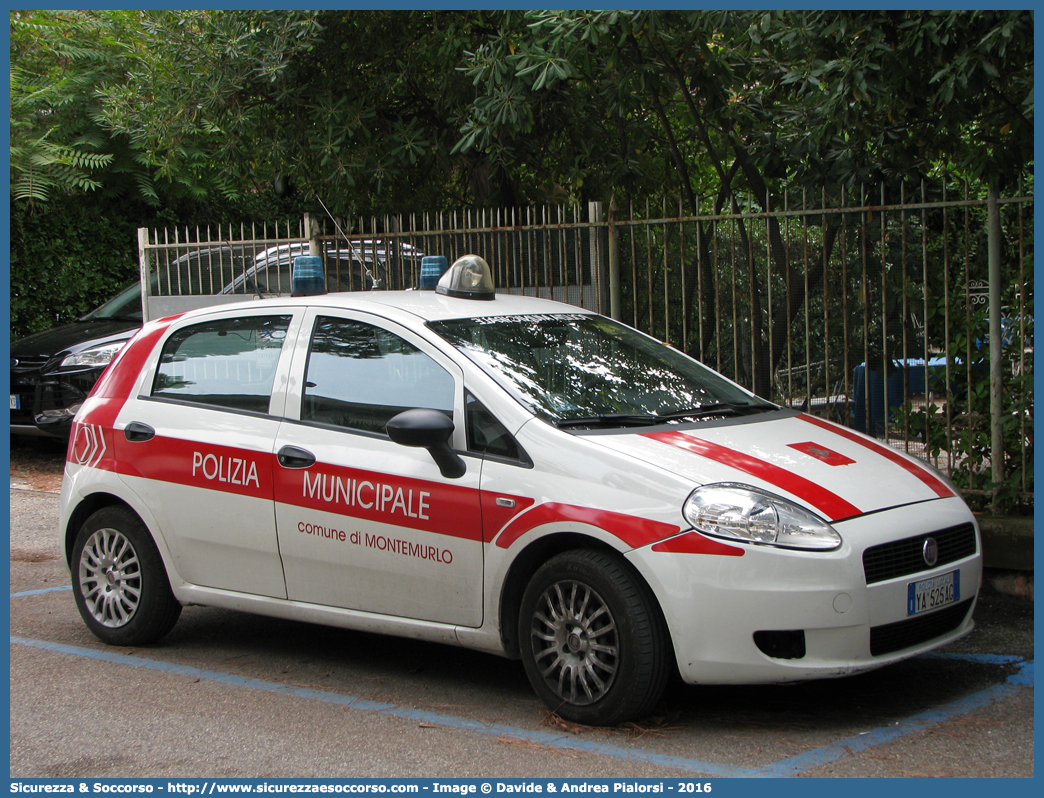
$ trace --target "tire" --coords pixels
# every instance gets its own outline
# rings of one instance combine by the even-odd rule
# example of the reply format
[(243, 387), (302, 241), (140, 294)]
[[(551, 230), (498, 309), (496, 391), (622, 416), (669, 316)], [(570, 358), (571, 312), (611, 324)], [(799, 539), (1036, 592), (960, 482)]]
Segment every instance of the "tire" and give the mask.
[(669, 676), (670, 662), (667, 631), (660, 610), (648, 588), (626, 564), (613, 554), (591, 550), (572, 550), (552, 557), (535, 572), (522, 597), (519, 619), (519, 637), (522, 659), (528, 678), (539, 697), (562, 718), (587, 725), (615, 725), (644, 716), (660, 701)]
[(71, 564), (74, 597), (80, 613), (91, 632), (105, 643), (120, 646), (141, 645), (154, 642), (169, 632), (179, 618), (181, 606), (173, 595), (161, 557), (149, 532), (139, 517), (126, 507), (112, 506), (97, 511), (82, 525), (74, 545)]

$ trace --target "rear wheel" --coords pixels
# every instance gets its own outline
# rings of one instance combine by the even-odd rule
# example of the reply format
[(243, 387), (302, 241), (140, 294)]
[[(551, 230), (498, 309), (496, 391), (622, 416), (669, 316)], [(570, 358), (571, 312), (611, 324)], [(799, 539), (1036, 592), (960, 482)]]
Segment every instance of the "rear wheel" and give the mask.
[(610, 553), (588, 550), (575, 550), (556, 555), (537, 570), (525, 591), (520, 609), (519, 634), (523, 663), (532, 686), (545, 703), (561, 717), (576, 722), (595, 725), (614, 725), (646, 715), (661, 698), (669, 673), (666, 628), (650, 591), (623, 561)]
[(181, 606), (172, 593), (163, 563), (155, 544), (143, 522), (126, 507), (105, 507), (91, 515), (80, 529), (73, 549), (72, 564), (73, 587), (76, 604), (88, 628), (101, 640), (112, 645), (139, 645), (154, 642), (171, 630), (180, 615)]

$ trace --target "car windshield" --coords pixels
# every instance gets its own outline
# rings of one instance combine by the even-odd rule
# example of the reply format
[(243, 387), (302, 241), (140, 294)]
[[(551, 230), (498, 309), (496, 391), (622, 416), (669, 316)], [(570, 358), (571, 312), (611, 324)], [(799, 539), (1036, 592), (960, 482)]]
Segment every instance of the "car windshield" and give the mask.
[(118, 294), (93, 311), (82, 317), (81, 321), (102, 321), (106, 320), (121, 321), (134, 321), (141, 322), (143, 318), (140, 282), (134, 282)]
[(714, 416), (742, 415), (775, 409), (678, 351), (608, 318), (580, 313), (477, 318), (432, 322), (428, 326), (468, 356), (535, 414), (563, 428), (600, 428), (686, 421)]

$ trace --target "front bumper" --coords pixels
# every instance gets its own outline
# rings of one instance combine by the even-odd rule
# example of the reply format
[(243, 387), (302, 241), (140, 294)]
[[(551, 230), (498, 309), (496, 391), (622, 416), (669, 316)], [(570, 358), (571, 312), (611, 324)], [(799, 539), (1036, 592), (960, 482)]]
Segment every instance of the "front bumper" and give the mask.
[[(743, 556), (657, 552), (654, 545), (633, 551), (627, 556), (649, 582), (663, 609), (683, 680), (695, 684), (736, 684), (773, 683), (843, 676), (879, 667), (938, 647), (969, 633), (973, 627), (972, 616), (982, 573), (981, 545), (973, 516), (960, 498), (936, 500), (866, 515), (833, 525), (844, 541), (837, 551), (816, 553), (738, 544)], [(889, 553), (895, 541), (906, 540), (913, 546), (927, 534), (949, 529), (959, 529), (965, 547), (950, 549), (932, 569), (920, 561), (869, 572), (864, 568), (864, 551)], [(960, 585), (960, 599), (937, 609), (908, 615), (909, 584), (957, 571)]]
[(11, 371), (11, 396), (17, 398), (18, 409), (11, 407), (11, 433), (25, 435), (48, 435), (58, 437), (68, 437), (73, 417), (103, 372), (103, 367), (45, 374)]

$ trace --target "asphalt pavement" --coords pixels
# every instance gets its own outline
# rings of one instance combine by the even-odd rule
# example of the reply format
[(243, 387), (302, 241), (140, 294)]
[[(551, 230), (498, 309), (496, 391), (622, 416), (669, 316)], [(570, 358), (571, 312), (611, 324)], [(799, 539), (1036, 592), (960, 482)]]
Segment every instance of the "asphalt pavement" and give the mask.
[(672, 684), (657, 717), (612, 730), (573, 727), (549, 716), (531, 691), (519, 663), (461, 649), (198, 607), (187, 607), (174, 631), (155, 646), (107, 648), (89, 634), (76, 612), (58, 542), (56, 494), (11, 489), (11, 775), (21, 777), (589, 777), (1031, 777), (1034, 772), (1033, 602), (984, 588), (973, 634), (942, 651), (857, 677), (787, 686), (703, 688)]

